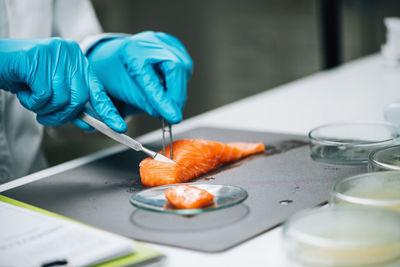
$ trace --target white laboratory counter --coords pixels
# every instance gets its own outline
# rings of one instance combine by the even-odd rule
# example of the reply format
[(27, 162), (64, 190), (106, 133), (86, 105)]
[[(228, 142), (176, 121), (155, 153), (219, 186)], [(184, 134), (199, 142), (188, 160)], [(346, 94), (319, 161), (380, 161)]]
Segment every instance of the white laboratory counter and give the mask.
[[(281, 132), (306, 135), (310, 129), (319, 125), (339, 121), (383, 121), (383, 110), (386, 105), (400, 98), (400, 72), (386, 70), (382, 65), (381, 59), (377, 54), (354, 61), (332, 70), (320, 72), (265, 92), (244, 99), (189, 119), (174, 127), (174, 134), (194, 127), (207, 126), (263, 131)], [(281, 243), (281, 227), (274, 229), (224, 252), (218, 253), (204, 253), (160, 245), (146, 244), (150, 247), (155, 248), (167, 256), (166, 266), (170, 267), (237, 266), (272, 266), (277, 267), (285, 265), (284, 255)], [(124, 149), (118, 146), (107, 150), (63, 164), (59, 165), (0, 186), (0, 192), (19, 185), (48, 176)], [(159, 137), (159, 131), (142, 136), (140, 140), (145, 142)]]
[[(201, 125), (263, 131), (281, 132), (306, 135), (310, 129), (323, 124), (340, 121), (383, 121), (383, 110), (386, 105), (396, 100), (400, 100), (400, 72), (391, 71), (384, 68), (380, 56), (374, 55), (353, 61), (333, 70), (320, 72), (254, 96), (233, 103), (200, 115), (186, 121), (175, 130), (183, 130)], [(282, 227), (278, 227), (225, 252), (213, 254), (202, 253), (169, 247), (154, 245), (150, 246), (163, 252), (168, 258), (167, 266), (175, 267), (184, 266), (198, 267), (203, 266), (286, 266), (281, 240)]]

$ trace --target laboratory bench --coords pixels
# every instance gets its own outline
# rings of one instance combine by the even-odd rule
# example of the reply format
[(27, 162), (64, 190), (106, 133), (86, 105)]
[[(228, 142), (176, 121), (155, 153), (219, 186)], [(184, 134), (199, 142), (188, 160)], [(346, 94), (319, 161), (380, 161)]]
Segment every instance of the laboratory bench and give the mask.
[[(306, 137), (310, 129), (323, 124), (341, 121), (384, 121), (383, 111), (386, 105), (400, 99), (400, 71), (386, 68), (383, 63), (380, 55), (372, 55), (345, 64), (336, 68), (320, 72), (210, 111), (184, 121), (173, 128), (176, 135), (201, 127), (213, 127), (218, 128), (294, 135)], [(145, 245), (161, 252), (167, 257), (166, 266), (176, 267), (183, 266), (286, 266), (286, 262), (282, 245), (282, 227), (278, 225), (230, 248), (220, 252), (202, 252), (170, 246), (144, 242)], [(108, 149), (46, 169), (0, 186), (0, 193), (61, 173), (126, 150), (123, 146), (115, 146)], [(137, 138), (144, 143), (150, 143), (160, 138), (161, 132), (155, 131)]]

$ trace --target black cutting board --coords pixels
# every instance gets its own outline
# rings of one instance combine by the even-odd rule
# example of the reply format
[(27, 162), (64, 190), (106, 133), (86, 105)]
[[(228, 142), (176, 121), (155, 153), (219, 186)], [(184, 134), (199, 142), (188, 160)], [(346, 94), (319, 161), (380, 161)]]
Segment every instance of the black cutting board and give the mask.
[[(225, 250), (273, 228), (280, 224), (292, 214), (302, 209), (320, 205), (328, 200), (330, 188), (339, 178), (365, 172), (366, 165), (335, 165), (318, 162), (311, 159), (306, 137), (283, 134), (212, 128), (196, 128), (178, 135), (175, 139), (188, 138), (202, 138), (224, 142), (264, 142), (267, 150), (265, 154), (253, 156), (221, 168), (197, 180), (202, 182), (237, 185), (247, 190), (249, 197), (244, 203), (230, 208), (189, 217), (151, 212), (137, 209), (128, 202), (133, 193), (145, 188), (140, 181), (138, 165), (145, 155), (129, 150), (114, 154), (79, 167), (6, 191), (4, 195), (66, 216), (100, 228), (139, 240), (210, 252), (216, 252)], [(160, 144), (155, 143), (148, 146), (159, 149)]]

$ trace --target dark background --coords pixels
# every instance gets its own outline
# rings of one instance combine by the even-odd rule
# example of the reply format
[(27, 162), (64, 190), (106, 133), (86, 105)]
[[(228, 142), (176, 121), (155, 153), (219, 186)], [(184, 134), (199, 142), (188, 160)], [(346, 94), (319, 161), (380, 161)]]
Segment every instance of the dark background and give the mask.
[[(184, 118), (188, 118), (200, 113), (314, 73), (324, 69), (326, 54), (324, 39), (323, 22), (328, 14), (337, 14), (338, 36), (338, 61), (343, 63), (378, 51), (385, 40), (384, 16), (400, 16), (400, 0), (344, 0), (340, 1), (308, 0), (297, 1), (279, 0), (150, 0), (143, 1), (135, 0), (92, 0), (98, 16), (105, 32), (114, 32), (135, 33), (147, 30), (162, 31), (173, 34), (184, 43), (194, 61), (194, 73), (188, 87), (188, 99), (184, 113)], [(45, 151), (51, 165), (75, 158), (111, 145), (115, 143), (96, 133), (84, 134), (70, 125), (56, 128), (48, 128), (44, 141)], [(136, 136), (160, 127), (161, 122), (144, 114), (132, 118), (129, 124), (129, 135)], [(337, 11), (330, 7), (324, 11), (323, 4), (328, 2), (335, 3)]]

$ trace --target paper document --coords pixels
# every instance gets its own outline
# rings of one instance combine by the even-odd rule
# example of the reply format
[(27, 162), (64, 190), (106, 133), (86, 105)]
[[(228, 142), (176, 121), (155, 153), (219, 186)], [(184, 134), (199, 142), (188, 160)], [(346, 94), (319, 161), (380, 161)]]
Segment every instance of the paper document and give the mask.
[(107, 232), (90, 227), (76, 222), (47, 215), (6, 203), (0, 201), (0, 266), (40, 266), (58, 261), (67, 261), (69, 266), (83, 266), (96, 264), (120, 257), (135, 252), (134, 244), (132, 240)]

